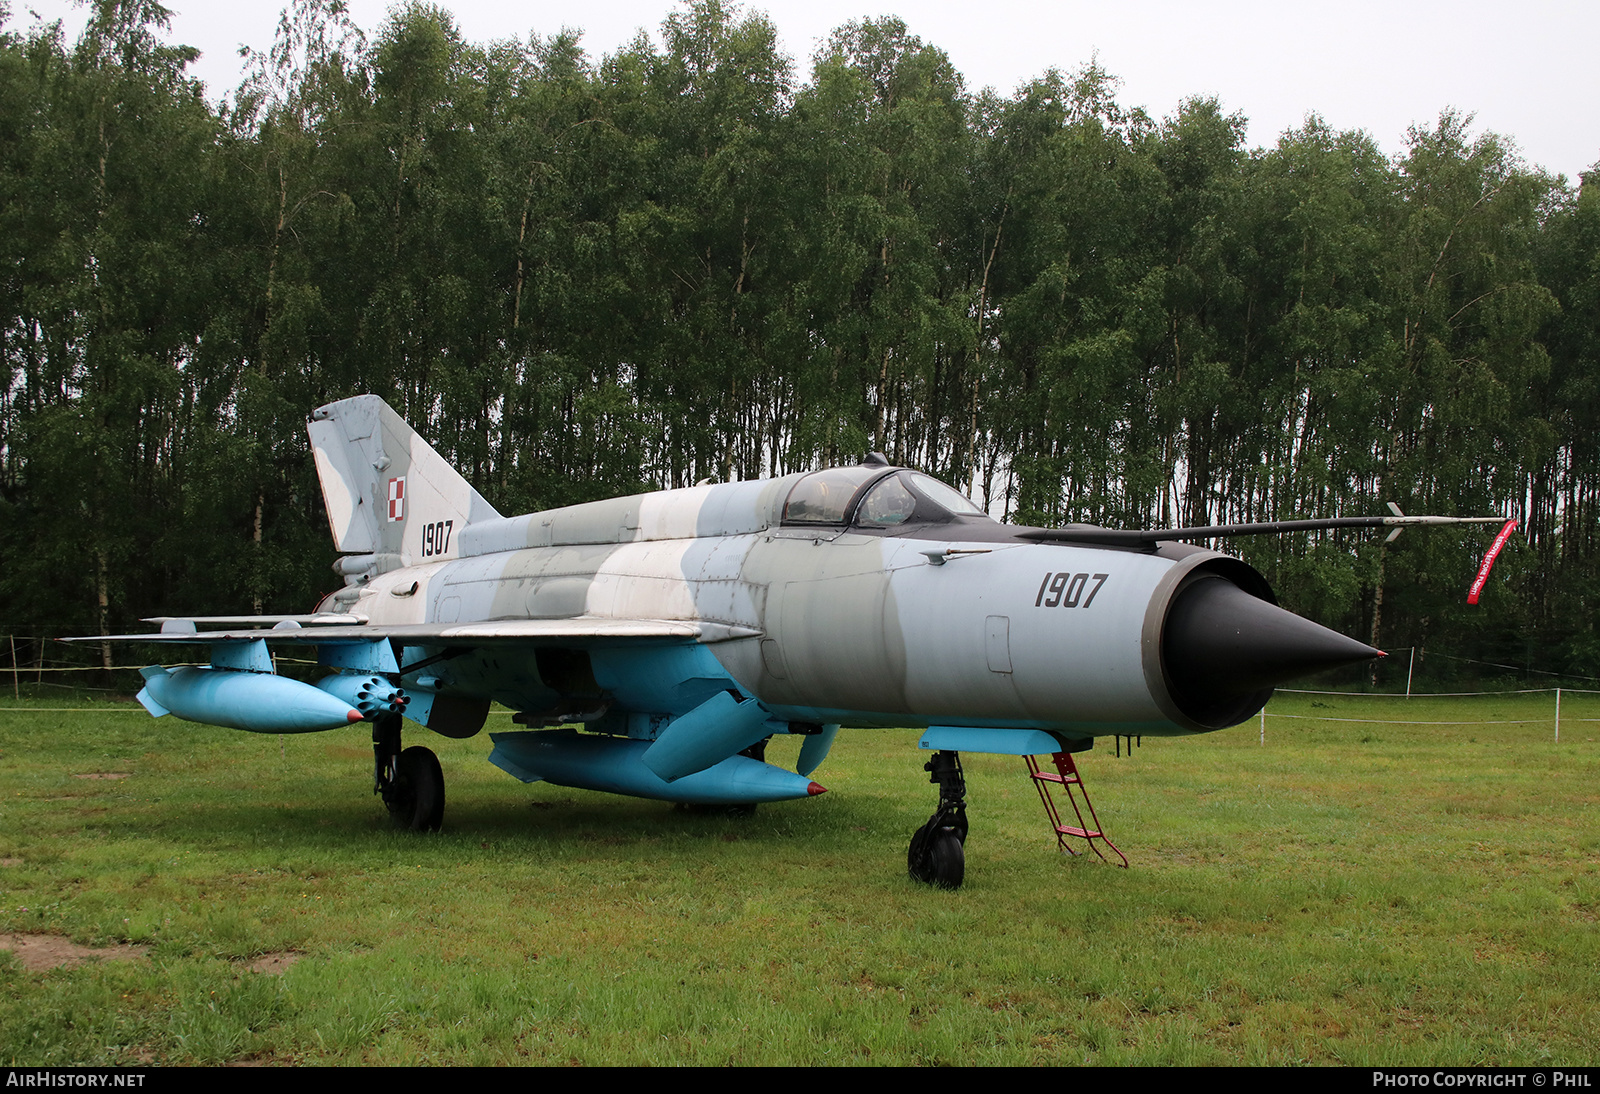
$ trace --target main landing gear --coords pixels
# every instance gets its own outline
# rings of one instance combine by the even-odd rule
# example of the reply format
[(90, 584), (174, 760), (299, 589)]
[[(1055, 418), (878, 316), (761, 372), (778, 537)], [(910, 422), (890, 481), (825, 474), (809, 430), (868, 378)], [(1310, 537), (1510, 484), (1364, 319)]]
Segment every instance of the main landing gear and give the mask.
[(938, 807), (928, 821), (912, 837), (908, 853), (908, 872), (913, 879), (945, 889), (958, 889), (964, 880), (964, 843), (968, 829), (964, 803), (965, 787), (958, 751), (937, 751), (924, 767), (930, 774), (930, 781), (940, 787)]
[(437, 831), (441, 826), (445, 801), (442, 770), (435, 754), (425, 747), (415, 746), (401, 750), (401, 717), (391, 714), (377, 718), (372, 726), (375, 761), (375, 793), (380, 794), (389, 813), (399, 827), (415, 831)]

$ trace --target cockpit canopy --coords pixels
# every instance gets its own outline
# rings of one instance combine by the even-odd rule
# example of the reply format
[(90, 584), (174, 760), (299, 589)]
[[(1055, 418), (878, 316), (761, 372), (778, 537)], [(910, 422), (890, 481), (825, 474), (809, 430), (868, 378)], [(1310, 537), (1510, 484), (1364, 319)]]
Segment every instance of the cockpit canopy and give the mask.
[(783, 513), (784, 525), (856, 525), (869, 528), (883, 528), (909, 523), (945, 523), (961, 517), (986, 517), (983, 510), (953, 488), (920, 472), (870, 465), (826, 469), (803, 477), (790, 491)]

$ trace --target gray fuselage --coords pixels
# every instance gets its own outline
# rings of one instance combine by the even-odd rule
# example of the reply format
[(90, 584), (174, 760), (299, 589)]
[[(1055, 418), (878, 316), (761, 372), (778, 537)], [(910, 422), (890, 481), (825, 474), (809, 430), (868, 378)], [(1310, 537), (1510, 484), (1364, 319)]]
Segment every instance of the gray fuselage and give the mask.
[[(703, 628), (699, 641), (571, 643), (562, 649), (481, 648), (443, 659), (425, 671), (442, 694), (496, 701), (517, 710), (561, 715), (589, 706), (617, 714), (679, 715), (728, 687), (755, 697), (780, 721), (859, 726), (957, 725), (1046, 729), (1077, 738), (1110, 733), (1181, 734), (1219, 728), (1187, 715), (1171, 694), (1161, 652), (1164, 621), (1181, 585), (1212, 571), (1246, 585), (1261, 579), (1229, 557), (1178, 544), (1147, 551), (1027, 542), (1012, 528), (975, 513), (953, 514), (918, 494), (916, 512), (885, 525), (857, 519), (833, 523), (785, 521), (786, 503), (803, 474), (776, 479), (661, 491), (469, 524), (450, 547), (452, 561), (408, 565), (420, 551), (400, 551), (399, 565), (330, 598), (323, 607), (363, 615), (375, 626), (555, 619), (684, 621)], [(887, 467), (851, 471), (861, 497), (879, 482), (907, 472)], [(445, 648), (426, 646), (407, 653), (405, 664), (438, 656)]]

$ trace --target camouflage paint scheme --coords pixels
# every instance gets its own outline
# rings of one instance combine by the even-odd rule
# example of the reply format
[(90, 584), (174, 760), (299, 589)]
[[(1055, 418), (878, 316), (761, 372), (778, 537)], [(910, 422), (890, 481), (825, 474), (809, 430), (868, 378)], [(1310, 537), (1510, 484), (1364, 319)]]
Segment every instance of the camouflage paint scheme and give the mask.
[[(1182, 735), (1234, 725), (1261, 708), (1276, 679), (1378, 653), (1274, 607), (1261, 576), (1232, 557), (1173, 542), (1108, 545), (1053, 539), (1111, 534), (1102, 529), (1037, 530), (998, 524), (949, 487), (873, 456), (861, 465), (770, 479), (654, 492), (504, 518), (377, 396), (332, 402), (312, 413), (308, 427), (344, 585), (308, 616), (158, 618), (162, 633), (112, 638), (209, 646), (211, 668), (148, 669), (140, 699), (152, 713), (260, 732), (304, 732), (372, 722), (376, 784), (392, 811), (416, 828), (438, 827), (444, 796), (436, 758), (425, 749), (400, 750), (400, 715), (451, 738), (476, 735), (496, 701), (529, 730), (494, 734), (492, 761), (516, 777), (679, 801), (744, 805), (821, 793), (810, 779), (841, 727), (924, 727), (923, 748), (1025, 754), (1082, 750), (1099, 734)], [(270, 648), (310, 645), (332, 673), (314, 685), (275, 674)], [(806, 735), (795, 773), (762, 762), (762, 743), (776, 732)], [(591, 733), (549, 728), (580, 723)]]
[[(1072, 739), (1112, 733), (1183, 734), (1213, 729), (1183, 715), (1167, 694), (1158, 650), (1162, 617), (1178, 583), (1197, 568), (1244, 568), (1228, 556), (1174, 544), (1153, 553), (1026, 542), (984, 515), (879, 528), (783, 525), (784, 504), (803, 475), (657, 492), (502, 518), (381, 400), (365, 395), (316, 410), (310, 427), (336, 545), (357, 555), (344, 565), (350, 585), (324, 602), (322, 610), (367, 619), (363, 627), (316, 632), (326, 640), (360, 631), (426, 632), (401, 658), (406, 664), (464, 645), (474, 649), (424, 670), (441, 695), (495, 701), (520, 711), (566, 714), (573, 701), (606, 696), (611, 706), (592, 727), (650, 737), (651, 725), (620, 715), (680, 716), (728, 687), (758, 699), (777, 723), (901, 727), (944, 725), (1050, 730)], [(541, 652), (554, 648), (586, 653), (594, 680), (545, 679), (582, 666)], [(404, 479), (404, 509), (395, 520), (385, 504), (392, 480)], [(1047, 578), (1059, 572), (1078, 585), (1077, 596), (1049, 590)], [(869, 481), (897, 474), (885, 465)]]

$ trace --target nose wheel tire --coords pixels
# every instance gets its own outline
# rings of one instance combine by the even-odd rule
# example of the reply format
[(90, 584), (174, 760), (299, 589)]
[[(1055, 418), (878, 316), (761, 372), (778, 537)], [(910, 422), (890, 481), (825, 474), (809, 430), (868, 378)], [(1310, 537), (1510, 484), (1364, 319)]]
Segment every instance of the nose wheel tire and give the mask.
[(383, 790), (383, 800), (391, 816), (399, 827), (415, 831), (436, 831), (441, 827), (445, 801), (442, 770), (436, 755), (428, 748), (413, 745), (399, 754), (392, 783)]
[(930, 781), (940, 785), (940, 798), (938, 808), (925, 824), (913, 835), (908, 851), (908, 872), (914, 880), (948, 890), (958, 889), (964, 881), (964, 842), (968, 829), (964, 802), (965, 786), (958, 753), (951, 751), (938, 751), (925, 766), (931, 777)]
[(925, 837), (919, 832), (919, 839), (914, 841), (908, 855), (908, 871), (914, 880), (948, 890), (958, 889), (964, 881), (964, 849), (961, 839), (952, 831), (941, 831)]
[(960, 887), (964, 879), (964, 851), (962, 842), (952, 833), (945, 833), (933, 842), (929, 856), (933, 884), (942, 889), (955, 889)]

